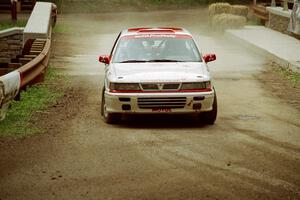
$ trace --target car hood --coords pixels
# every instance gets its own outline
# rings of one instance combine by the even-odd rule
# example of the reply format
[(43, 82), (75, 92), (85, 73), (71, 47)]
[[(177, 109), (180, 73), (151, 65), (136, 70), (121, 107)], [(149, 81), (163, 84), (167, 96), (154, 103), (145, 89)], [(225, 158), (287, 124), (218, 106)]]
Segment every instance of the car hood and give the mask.
[(113, 63), (110, 65), (109, 74), (111, 81), (122, 82), (182, 82), (189, 81), (187, 82), (198, 81), (209, 80), (209, 73), (207, 70), (205, 63), (197, 62), (190, 62), (184, 63), (180, 62), (172, 63), (159, 63)]

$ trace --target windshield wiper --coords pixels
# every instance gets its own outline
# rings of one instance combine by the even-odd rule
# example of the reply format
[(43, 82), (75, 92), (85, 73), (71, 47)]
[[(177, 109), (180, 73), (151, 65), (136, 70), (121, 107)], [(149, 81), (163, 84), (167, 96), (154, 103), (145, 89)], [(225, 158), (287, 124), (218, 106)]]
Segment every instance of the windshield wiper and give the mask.
[(152, 59), (154, 60), (149, 60), (146, 62), (185, 62), (183, 61), (178, 60), (166, 59)]
[(126, 60), (124, 61), (119, 62), (122, 63), (134, 63), (139, 62), (140, 63), (145, 62), (149, 62), (145, 60)]

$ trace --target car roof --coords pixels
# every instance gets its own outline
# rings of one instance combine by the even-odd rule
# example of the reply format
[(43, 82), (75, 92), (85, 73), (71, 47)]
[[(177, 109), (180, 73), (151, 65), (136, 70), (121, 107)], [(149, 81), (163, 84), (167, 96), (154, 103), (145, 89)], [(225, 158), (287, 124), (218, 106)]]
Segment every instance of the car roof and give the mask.
[(169, 35), (167, 34), (174, 35), (186, 35), (192, 37), (191, 33), (185, 29), (184, 28), (176, 27), (140, 27), (138, 28), (130, 28), (126, 29), (121, 32), (121, 36), (131, 36), (147, 34), (160, 34)]

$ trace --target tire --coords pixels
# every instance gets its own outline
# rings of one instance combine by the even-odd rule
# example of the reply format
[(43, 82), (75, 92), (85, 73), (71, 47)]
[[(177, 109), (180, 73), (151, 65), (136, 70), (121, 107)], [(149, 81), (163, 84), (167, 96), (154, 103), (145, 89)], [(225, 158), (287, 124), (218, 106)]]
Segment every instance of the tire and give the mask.
[(204, 123), (209, 125), (213, 125), (215, 122), (217, 118), (218, 107), (217, 104), (217, 100), (216, 91), (214, 94), (213, 108), (211, 111), (206, 112), (202, 114), (201, 118), (202, 118)]
[(105, 123), (110, 124), (115, 124), (119, 122), (121, 118), (121, 114), (119, 113), (110, 113), (106, 111), (106, 104), (105, 102), (104, 89), (102, 93), (101, 108), (101, 114)]

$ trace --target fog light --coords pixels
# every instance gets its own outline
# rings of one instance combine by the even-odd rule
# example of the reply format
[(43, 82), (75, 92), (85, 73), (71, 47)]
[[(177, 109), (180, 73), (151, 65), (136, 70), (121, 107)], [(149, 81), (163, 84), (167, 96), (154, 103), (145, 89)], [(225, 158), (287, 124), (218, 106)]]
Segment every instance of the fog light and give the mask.
[(194, 97), (193, 100), (196, 101), (200, 101), (205, 99), (205, 97), (203, 96), (196, 96), (198, 97)]
[(122, 102), (130, 102), (130, 98), (119, 97), (121, 98), (118, 99)]
[(131, 105), (125, 104), (122, 105), (122, 110), (126, 111), (131, 110)]
[(193, 109), (196, 110), (200, 110), (202, 106), (201, 103), (196, 103), (194, 104), (193, 105)]

